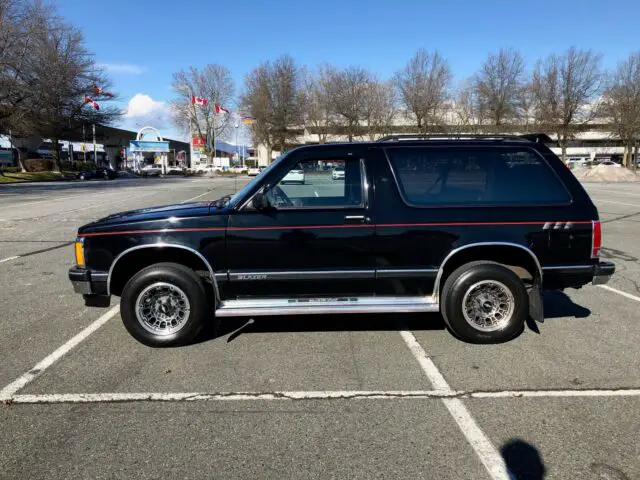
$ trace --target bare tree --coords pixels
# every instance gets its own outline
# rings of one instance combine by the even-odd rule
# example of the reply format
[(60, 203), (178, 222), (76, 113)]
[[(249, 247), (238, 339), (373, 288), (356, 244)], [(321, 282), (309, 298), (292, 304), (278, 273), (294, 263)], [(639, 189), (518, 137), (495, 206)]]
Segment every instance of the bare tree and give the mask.
[(354, 137), (360, 134), (365, 114), (368, 89), (373, 77), (369, 71), (361, 67), (352, 66), (342, 70), (338, 70), (332, 67), (327, 67), (327, 92), (329, 103), (329, 111), (335, 120), (336, 124), (347, 136), (351, 143)]
[(600, 56), (589, 50), (585, 51), (571, 47), (562, 55), (551, 55), (544, 60), (537, 63), (533, 73), (532, 86), (535, 98), (535, 109), (538, 122), (554, 130), (558, 138), (558, 143), (562, 150), (562, 160), (566, 162), (566, 151), (569, 139), (573, 137), (577, 126), (585, 123), (592, 119), (596, 114), (595, 102), (600, 94), (602, 75), (600, 67)]
[(442, 123), (442, 114), (444, 105), (449, 97), (449, 91), (452, 75), (448, 62), (441, 56), (437, 50), (431, 53), (424, 49), (419, 49), (403, 69), (395, 74), (394, 81), (398, 89), (399, 95), (408, 115), (413, 116), (417, 123), (418, 132), (426, 132), (429, 125), (438, 125)]
[(497, 53), (491, 53), (474, 77), (475, 91), (479, 104), (486, 117), (494, 126), (498, 127), (507, 122), (514, 121), (520, 116), (521, 98), (521, 91), (525, 82), (525, 63), (521, 54), (513, 49), (502, 49)]
[(391, 134), (394, 118), (397, 113), (395, 88), (393, 82), (381, 82), (373, 77), (367, 85), (365, 96), (363, 112), (363, 118), (364, 122), (367, 127), (369, 140), (374, 141), (378, 135)]
[(295, 128), (301, 126), (304, 120), (303, 115), (304, 97), (302, 91), (303, 73), (292, 57), (285, 55), (278, 58), (273, 63), (267, 62), (259, 66), (247, 75), (245, 82), (245, 86), (241, 101), (243, 108), (247, 109), (256, 120), (252, 127), (254, 142), (264, 144), (269, 151), (269, 159), (272, 148), (277, 147), (283, 152), (290, 143), (295, 141), (297, 135)]
[(319, 143), (324, 144), (328, 138), (328, 130), (333, 124), (329, 108), (329, 101), (327, 89), (327, 72), (325, 66), (321, 66), (317, 73), (306, 73), (304, 78), (303, 99), (304, 103), (303, 107), (304, 113), (305, 125), (313, 127), (318, 134)]
[(462, 82), (455, 96), (454, 107), (454, 112), (458, 125), (463, 128), (459, 130), (469, 130), (473, 133), (478, 133), (485, 117), (479, 101), (476, 90), (473, 84), (473, 79), (468, 79)]
[(640, 138), (640, 50), (630, 55), (627, 60), (619, 63), (616, 69), (607, 81), (607, 85), (602, 99), (601, 112), (611, 123), (615, 133), (623, 142), (625, 146), (625, 163), (628, 167), (633, 147), (635, 151), (635, 160), (638, 161), (638, 142)]
[[(230, 114), (225, 112), (215, 113), (215, 104), (225, 107), (230, 107), (235, 91), (235, 85), (230, 72), (226, 67), (215, 64), (208, 64), (201, 70), (192, 67), (187, 71), (179, 71), (173, 75), (172, 87), (177, 96), (171, 103), (175, 124), (184, 131), (202, 138), (206, 138), (205, 152), (211, 157), (215, 155), (215, 144), (216, 140), (228, 134), (232, 124)], [(206, 105), (195, 105), (192, 101), (193, 95), (207, 100)]]
[[(110, 84), (104, 73), (95, 63), (93, 57), (84, 46), (84, 39), (79, 30), (56, 17), (48, 19), (33, 35), (31, 40), (33, 51), (29, 66), (32, 78), (34, 94), (28, 103), (22, 105), (25, 121), (30, 129), (44, 137), (50, 138), (53, 145), (52, 151), (55, 168), (59, 170), (59, 140), (75, 131), (83, 123), (106, 125), (111, 123), (122, 114), (118, 109), (101, 104), (99, 110), (84, 102), (86, 96), (99, 103), (104, 100), (113, 99), (113, 94), (108, 93)], [(96, 93), (96, 87), (102, 89)]]

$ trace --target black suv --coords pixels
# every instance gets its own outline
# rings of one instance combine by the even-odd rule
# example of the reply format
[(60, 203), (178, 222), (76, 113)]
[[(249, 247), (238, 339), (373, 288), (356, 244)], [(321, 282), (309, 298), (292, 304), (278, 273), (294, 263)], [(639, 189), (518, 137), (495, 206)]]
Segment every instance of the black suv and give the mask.
[[(76, 245), (76, 265), (68, 273), (76, 291), (92, 301), (97, 296), (120, 295), (123, 324), (136, 339), (150, 346), (169, 346), (191, 342), (206, 322), (234, 316), (399, 312), (440, 312), (452, 333), (464, 341), (483, 343), (506, 341), (521, 332), (527, 315), (543, 320), (541, 291), (606, 282), (615, 270), (614, 264), (600, 261), (601, 228), (596, 207), (569, 169), (536, 137), (483, 137), (429, 138), (392, 136), (378, 142), (304, 146), (286, 153), (234, 195), (214, 201), (149, 208), (116, 214), (80, 228)], [(291, 170), (303, 170), (305, 184), (293, 185), (282, 181)], [(345, 170), (336, 180), (327, 165)]]

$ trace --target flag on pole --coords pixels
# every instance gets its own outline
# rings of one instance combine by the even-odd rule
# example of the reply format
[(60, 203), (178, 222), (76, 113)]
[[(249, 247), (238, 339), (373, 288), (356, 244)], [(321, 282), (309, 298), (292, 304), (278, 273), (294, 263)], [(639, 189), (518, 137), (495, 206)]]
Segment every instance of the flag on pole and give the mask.
[(215, 113), (217, 113), (218, 114), (223, 112), (229, 114), (229, 110), (220, 105), (221, 104), (216, 103), (215, 106)]
[(84, 100), (84, 104), (91, 104), (95, 110), (99, 110), (100, 108), (98, 103), (91, 98), (85, 95)]
[(98, 86), (94, 84), (92, 88), (93, 92), (97, 95), (102, 95), (110, 98), (114, 96), (114, 94), (110, 92), (106, 91)]
[(208, 100), (207, 99), (195, 96), (193, 96), (192, 95), (191, 100), (192, 105), (205, 106), (208, 104)]

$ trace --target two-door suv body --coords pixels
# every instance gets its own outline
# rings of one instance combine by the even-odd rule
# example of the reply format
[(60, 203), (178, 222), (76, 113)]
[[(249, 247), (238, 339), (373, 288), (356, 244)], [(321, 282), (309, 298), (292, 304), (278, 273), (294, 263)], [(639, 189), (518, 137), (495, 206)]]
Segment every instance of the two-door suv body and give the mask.
[[(149, 346), (168, 346), (190, 342), (206, 322), (230, 316), (400, 312), (441, 312), (450, 331), (464, 341), (489, 343), (509, 340), (521, 331), (527, 316), (543, 320), (541, 291), (606, 282), (616, 269), (612, 263), (600, 261), (601, 233), (597, 209), (574, 176), (538, 137), (393, 137), (376, 142), (304, 146), (287, 152), (233, 196), (212, 201), (158, 207), (116, 214), (79, 228), (76, 246), (76, 265), (68, 273), (76, 291), (91, 300), (98, 296), (120, 296), (122, 321), (133, 336)], [(282, 182), (291, 170), (304, 171), (304, 184)], [(344, 169), (344, 178), (334, 178), (335, 168)]]

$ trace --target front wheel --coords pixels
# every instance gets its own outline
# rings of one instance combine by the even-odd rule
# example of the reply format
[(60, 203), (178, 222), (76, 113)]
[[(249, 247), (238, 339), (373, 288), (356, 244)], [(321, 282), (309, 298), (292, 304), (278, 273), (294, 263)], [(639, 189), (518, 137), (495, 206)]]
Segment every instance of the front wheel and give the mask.
[(524, 284), (516, 274), (502, 265), (492, 262), (472, 262), (457, 269), (447, 278), (441, 294), (441, 312), (448, 327), (461, 340), (473, 343), (498, 343), (510, 340), (519, 334), (523, 329), (528, 311), (528, 296)]
[(203, 282), (192, 270), (182, 265), (173, 263), (159, 263), (145, 268), (133, 276), (124, 287), (121, 299), (121, 314), (124, 325), (132, 336), (145, 345), (153, 347), (169, 347), (187, 344), (193, 340), (202, 328), (207, 318), (213, 316), (213, 310), (210, 305)]

